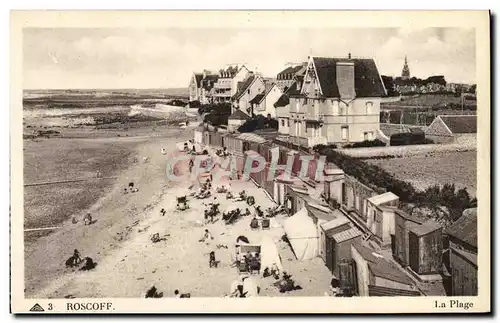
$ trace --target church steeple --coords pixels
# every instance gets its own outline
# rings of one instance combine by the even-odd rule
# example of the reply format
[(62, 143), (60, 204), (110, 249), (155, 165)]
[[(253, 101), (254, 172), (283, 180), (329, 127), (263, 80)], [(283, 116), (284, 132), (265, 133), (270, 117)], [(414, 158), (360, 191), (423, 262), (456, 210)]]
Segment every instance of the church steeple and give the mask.
[(405, 80), (410, 78), (410, 72), (407, 59), (407, 57), (405, 54), (405, 60), (401, 76), (403, 80), (404, 78)]

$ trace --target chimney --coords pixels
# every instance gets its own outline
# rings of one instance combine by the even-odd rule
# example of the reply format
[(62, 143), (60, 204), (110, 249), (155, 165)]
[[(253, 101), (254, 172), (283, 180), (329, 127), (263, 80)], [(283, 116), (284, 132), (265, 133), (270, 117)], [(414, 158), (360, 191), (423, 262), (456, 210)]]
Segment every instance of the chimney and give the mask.
[(355, 98), (356, 92), (355, 94), (354, 79), (354, 62), (350, 61), (338, 61), (336, 64), (336, 79), (340, 97), (342, 99), (351, 99)]
[(349, 51), (348, 55), (348, 59), (351, 59), (351, 53)]

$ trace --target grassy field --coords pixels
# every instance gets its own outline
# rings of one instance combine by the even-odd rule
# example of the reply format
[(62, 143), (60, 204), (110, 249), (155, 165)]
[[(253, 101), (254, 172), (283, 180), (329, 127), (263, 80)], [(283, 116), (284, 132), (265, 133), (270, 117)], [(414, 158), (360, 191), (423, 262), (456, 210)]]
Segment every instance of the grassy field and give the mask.
[[(74, 139), (50, 139), (36, 141), (24, 140), (24, 184), (52, 181), (94, 177), (98, 168), (102, 173), (104, 177), (112, 176), (128, 165), (131, 158), (130, 154), (136, 142), (108, 142)], [(70, 215), (90, 207), (113, 184), (113, 180), (97, 180), (83, 182), (25, 187), (24, 194), (25, 228), (49, 226), (57, 224), (66, 219)]]
[[(454, 104), (461, 105), (461, 97), (459, 96), (457, 97), (452, 94), (423, 94), (410, 97), (403, 97), (401, 101), (389, 102), (382, 103), (383, 105), (394, 106), (421, 106), (425, 107), (434, 106), (443, 106), (446, 104)], [(464, 105), (469, 106), (473, 106), (477, 105), (477, 101), (465, 99), (464, 101)]]
[(471, 196), (476, 196), (477, 174), (476, 151), (466, 151), (462, 152), (453, 152), (439, 153), (402, 158), (382, 159), (377, 160), (371, 159), (366, 162), (380, 166), (400, 179), (410, 182), (418, 189), (422, 190), (431, 185), (441, 185), (445, 183), (454, 183), (457, 189), (466, 187)]

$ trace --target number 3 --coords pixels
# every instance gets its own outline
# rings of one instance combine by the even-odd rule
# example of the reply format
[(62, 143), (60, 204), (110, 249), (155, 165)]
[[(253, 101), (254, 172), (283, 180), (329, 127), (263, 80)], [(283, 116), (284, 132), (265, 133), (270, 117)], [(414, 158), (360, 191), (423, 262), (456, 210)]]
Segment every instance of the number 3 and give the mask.
[(48, 306), (48, 310), (52, 310), (53, 308), (53, 307), (52, 303), (49, 303)]

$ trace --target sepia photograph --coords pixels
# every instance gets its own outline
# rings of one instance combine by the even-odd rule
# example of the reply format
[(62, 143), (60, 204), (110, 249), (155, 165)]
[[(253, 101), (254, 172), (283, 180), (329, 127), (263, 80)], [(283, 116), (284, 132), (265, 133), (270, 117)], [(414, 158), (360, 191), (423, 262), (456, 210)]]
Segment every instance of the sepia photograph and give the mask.
[(14, 13), (12, 51), (16, 50), (13, 76), (11, 165), (12, 209), (11, 217), (12, 267), (13, 312), (40, 313), (153, 311), (178, 312), (266, 312), (270, 311), (295, 312), (294, 308), (309, 312), (399, 312), (427, 312), (486, 312), (490, 310), (489, 109), (489, 12), (264, 12), (36, 12)]

